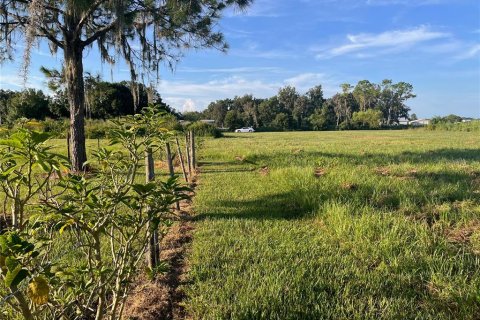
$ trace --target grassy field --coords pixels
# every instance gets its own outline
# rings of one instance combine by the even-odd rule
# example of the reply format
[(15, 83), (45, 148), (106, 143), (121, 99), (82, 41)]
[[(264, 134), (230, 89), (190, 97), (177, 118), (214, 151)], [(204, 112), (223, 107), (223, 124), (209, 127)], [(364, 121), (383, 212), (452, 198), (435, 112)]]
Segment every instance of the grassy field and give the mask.
[(402, 131), (315, 132), (228, 134), (225, 138), (204, 141), (200, 155), (201, 173), (194, 204), (198, 219), (189, 261), (191, 265), (186, 306), (193, 319), (480, 319), (480, 138), (477, 133), (409, 130)]

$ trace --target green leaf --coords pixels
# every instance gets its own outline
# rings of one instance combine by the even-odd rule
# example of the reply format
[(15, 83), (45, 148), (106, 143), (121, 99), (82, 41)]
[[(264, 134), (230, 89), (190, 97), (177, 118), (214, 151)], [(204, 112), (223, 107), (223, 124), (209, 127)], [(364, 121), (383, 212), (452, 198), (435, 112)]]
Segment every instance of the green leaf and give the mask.
[(29, 272), (28, 270), (23, 268), (20, 265), (12, 271), (9, 270), (6, 275), (4, 281), (6, 286), (12, 288), (12, 287), (16, 287), (18, 284), (29, 276)]
[(135, 192), (139, 194), (145, 194), (150, 192), (155, 189), (156, 185), (155, 183), (149, 183), (145, 184), (133, 184), (132, 187)]
[(60, 235), (62, 235), (65, 229), (66, 228), (70, 227), (70, 226), (75, 224), (75, 220), (71, 219), (67, 220), (66, 222), (59, 230)]
[(8, 249), (8, 245), (6, 236), (4, 235), (0, 235), (0, 253), (6, 253)]
[(22, 142), (16, 139), (0, 139), (0, 145), (16, 148), (21, 148), (22, 146)]
[(31, 138), (34, 143), (39, 144), (44, 142), (50, 138), (50, 134), (47, 132), (45, 132), (31, 131)]
[(10, 247), (11, 245), (22, 244), (22, 240), (18, 235), (17, 233), (9, 233), (7, 237)]
[(9, 271), (13, 270), (19, 266), (19, 262), (14, 258), (10, 256), (7, 256), (5, 260), (5, 265)]
[(36, 163), (36, 164), (41, 167), (44, 171), (49, 171), (49, 166), (44, 161), (40, 160)]

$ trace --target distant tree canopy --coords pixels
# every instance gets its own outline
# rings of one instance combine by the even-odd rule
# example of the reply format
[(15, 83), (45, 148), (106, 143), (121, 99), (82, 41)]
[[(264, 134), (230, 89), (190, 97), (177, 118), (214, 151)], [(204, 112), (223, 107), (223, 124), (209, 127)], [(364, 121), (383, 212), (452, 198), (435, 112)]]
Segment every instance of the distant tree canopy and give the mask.
[[(41, 120), (45, 119), (46, 117), (56, 119), (69, 117), (69, 107), (66, 95), (65, 88), (55, 83), (55, 79), (49, 78), (49, 88), (54, 94), (50, 96), (45, 95), (41, 90), (27, 89), (20, 91), (0, 90), (0, 124), (13, 124), (18, 118), (25, 118)], [(131, 90), (130, 83), (125, 81), (114, 83), (102, 81), (98, 76), (94, 77), (87, 75), (85, 78), (86, 87), (85, 91), (86, 111), (86, 117), (90, 119), (105, 119), (134, 114), (134, 99)], [(162, 109), (178, 118), (179, 114), (172, 108), (163, 102), (158, 92), (151, 88), (138, 84), (139, 90), (139, 101), (138, 112), (146, 107), (150, 103)]]
[(321, 85), (315, 86), (302, 95), (292, 85), (281, 88), (276, 96), (266, 99), (259, 99), (249, 95), (228, 99), (218, 100), (209, 104), (204, 112), (195, 114), (196, 118), (202, 117), (206, 119), (214, 120), (217, 126), (232, 129), (243, 126), (252, 126), (258, 129), (269, 130), (317, 130), (340, 129), (373, 128), (398, 124), (401, 117), (408, 117), (410, 109), (405, 103), (416, 96), (413, 92), (413, 86), (405, 82), (394, 83), (390, 80), (384, 80), (379, 84), (374, 84), (367, 80), (361, 80), (355, 87), (347, 83), (341, 85), (341, 91), (329, 99), (325, 99)]
[(449, 115), (444, 117), (437, 116), (432, 118), (431, 121), (432, 124), (451, 123), (455, 123), (462, 122), (463, 118), (459, 116), (452, 114)]
[(16, 119), (23, 118), (42, 120), (52, 115), (49, 108), (50, 98), (44, 94), (41, 90), (27, 89), (21, 91), (0, 90), (0, 124), (9, 123), (13, 123)]

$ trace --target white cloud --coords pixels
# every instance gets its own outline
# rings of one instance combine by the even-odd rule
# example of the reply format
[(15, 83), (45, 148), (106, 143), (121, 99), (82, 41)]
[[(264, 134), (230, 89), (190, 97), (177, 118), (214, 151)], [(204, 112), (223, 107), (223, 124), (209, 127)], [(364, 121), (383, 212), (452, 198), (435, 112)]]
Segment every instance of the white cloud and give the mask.
[(245, 77), (235, 76), (207, 82), (179, 81), (174, 81), (164, 80), (160, 82), (158, 88), (163, 100), (176, 109), (182, 111), (200, 111), (207, 107), (209, 103), (219, 99), (232, 98), (236, 96), (242, 96), (246, 94), (251, 94), (258, 98), (267, 98), (273, 96), (278, 92), (279, 88), (289, 85), (295, 86), (300, 93), (304, 93), (309, 89), (317, 85), (322, 85), (325, 95), (329, 96), (338, 91), (339, 81), (323, 73), (304, 73), (282, 80), (251, 80)]
[(252, 94), (259, 98), (266, 98), (274, 95), (282, 85), (282, 83), (271, 82), (267, 82), (260, 80), (251, 80), (237, 76), (205, 82), (172, 81), (164, 80), (159, 83), (158, 90), (165, 101), (178, 110), (183, 110), (185, 106), (194, 106), (197, 111), (202, 110), (207, 107), (209, 103), (219, 99), (232, 98), (235, 96), (241, 96), (247, 94)]
[(428, 53), (439, 54), (443, 54), (441, 53), (448, 54), (453, 53), (463, 49), (466, 46), (461, 41), (453, 40), (442, 43), (434, 44), (421, 48), (421, 51)]
[(403, 50), (424, 42), (449, 37), (448, 33), (432, 31), (426, 26), (421, 26), (411, 29), (387, 31), (377, 34), (364, 33), (353, 35), (349, 34), (347, 37), (348, 43), (343, 45), (327, 49), (321, 52), (316, 55), (317, 58), (328, 58), (355, 53), (363, 53), (366, 51), (374, 49), (380, 53), (384, 50)]
[(455, 57), (456, 60), (464, 60), (473, 58), (478, 57), (480, 57), (480, 44), (475, 44), (477, 45), (474, 45), (467, 50), (461, 53), (456, 56)]
[(242, 47), (237, 47), (229, 51), (229, 55), (233, 56), (249, 58), (276, 59), (293, 59), (299, 57), (298, 52), (298, 48), (292, 45), (289, 41), (285, 40), (282, 44), (283, 48), (276, 49), (264, 48), (264, 44), (249, 40), (243, 43)]
[(0, 89), (21, 90), (25, 88), (33, 88), (39, 90), (43, 90), (47, 94), (51, 93), (45, 85), (45, 78), (37, 76), (27, 76), (26, 83), (21, 75), (17, 74), (8, 74), (4, 72), (0, 68)]
[(195, 102), (191, 99), (186, 99), (183, 105), (182, 112), (189, 112), (196, 111), (196, 107)]
[(293, 86), (301, 93), (303, 93), (317, 85), (321, 85), (325, 95), (330, 96), (336, 93), (338, 89), (340, 82), (333, 78), (323, 73), (303, 73), (287, 79), (284, 82), (285, 84)]

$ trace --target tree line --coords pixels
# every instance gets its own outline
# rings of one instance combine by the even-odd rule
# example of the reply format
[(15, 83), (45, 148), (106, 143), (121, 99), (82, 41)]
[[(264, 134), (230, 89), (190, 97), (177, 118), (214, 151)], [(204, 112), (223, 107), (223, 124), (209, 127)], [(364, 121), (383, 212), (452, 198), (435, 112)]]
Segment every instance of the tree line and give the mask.
[[(88, 119), (107, 119), (138, 113), (150, 103), (179, 118), (191, 121), (203, 119), (213, 119), (217, 127), (232, 129), (245, 126), (252, 126), (260, 130), (324, 130), (347, 129), (371, 129), (398, 124), (400, 118), (414, 118), (415, 114), (409, 115), (410, 108), (406, 104), (407, 100), (415, 97), (412, 85), (404, 82), (394, 83), (390, 80), (385, 80), (379, 85), (366, 80), (359, 81), (356, 86), (341, 84), (341, 91), (326, 100), (321, 84), (312, 88), (304, 94), (300, 94), (294, 86), (282, 87), (275, 96), (265, 99), (255, 98), (252, 94), (230, 99), (224, 99), (211, 102), (203, 112), (187, 112), (182, 115), (162, 101), (160, 94), (152, 87), (138, 83), (134, 86), (129, 82), (107, 82), (86, 72), (84, 76), (85, 90), (85, 114)], [(67, 93), (62, 76), (58, 71), (41, 68), (48, 80), (48, 87), (53, 94), (47, 96), (43, 91), (30, 88), (20, 91), (0, 90), (0, 124), (13, 124), (18, 118), (24, 118), (42, 120), (46, 118), (58, 119), (70, 117)]]
[[(136, 84), (138, 99), (138, 105), (135, 107), (131, 83), (126, 81), (118, 82), (105, 82), (99, 76), (85, 74), (85, 114), (88, 119), (108, 119), (138, 113), (150, 103), (167, 112), (179, 116), (176, 111), (162, 101), (160, 94), (153, 87), (148, 87), (140, 83)], [(17, 119), (24, 118), (40, 120), (47, 118), (57, 119), (70, 117), (70, 113), (66, 89), (62, 86), (60, 81), (54, 77), (49, 77), (48, 86), (53, 95), (47, 95), (41, 90), (30, 88), (18, 91), (0, 89), (0, 125), (13, 125)], [(51, 76), (55, 71), (49, 70)]]
[(294, 86), (288, 86), (281, 88), (275, 96), (265, 99), (256, 98), (252, 95), (214, 101), (203, 112), (188, 112), (183, 115), (185, 120), (212, 119), (218, 127), (233, 129), (244, 126), (252, 126), (261, 130), (320, 130), (370, 128), (399, 124), (399, 119), (403, 117), (408, 118), (410, 109), (405, 103), (410, 99), (416, 97), (411, 84), (404, 82), (395, 83), (391, 80), (383, 80), (379, 85), (363, 79), (354, 86), (346, 83), (341, 85), (341, 91), (326, 100), (321, 84), (310, 89), (304, 94), (300, 94)]

